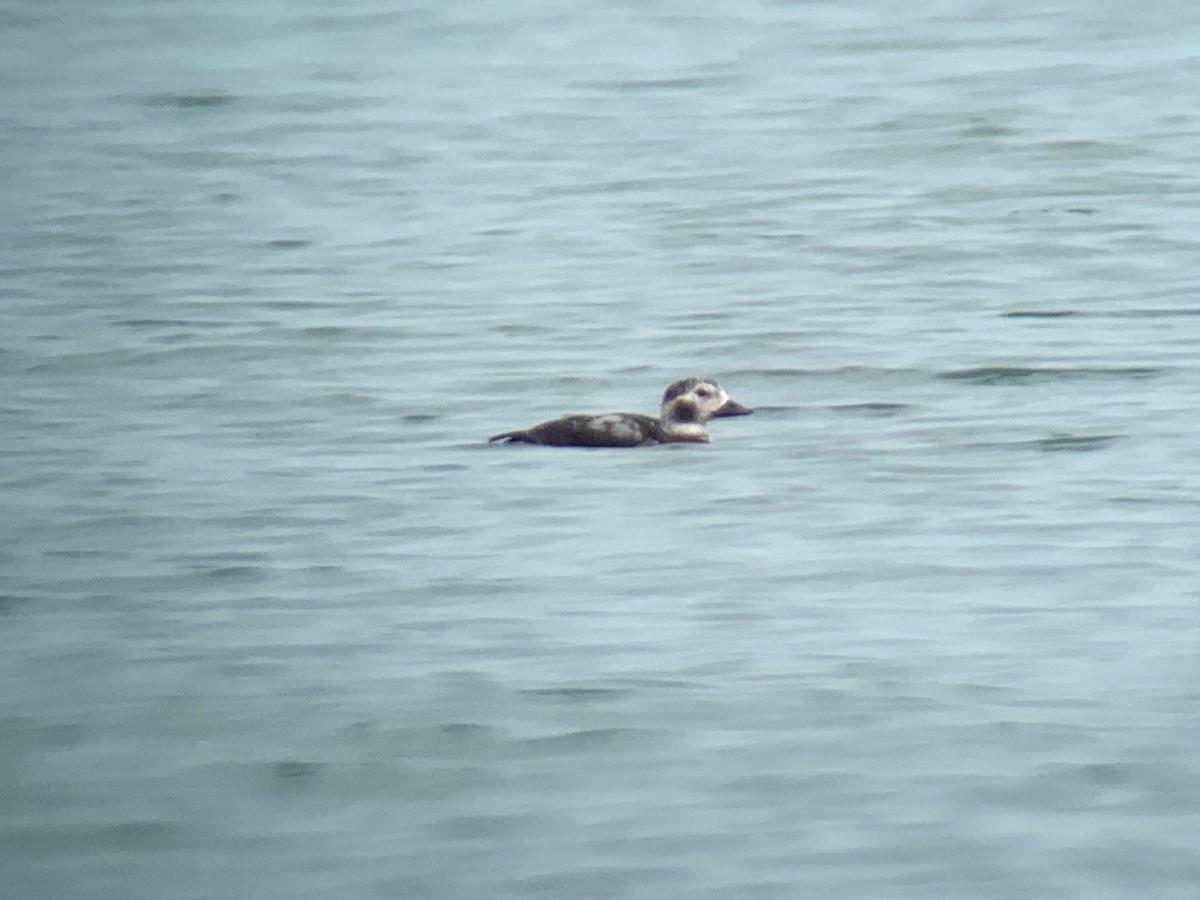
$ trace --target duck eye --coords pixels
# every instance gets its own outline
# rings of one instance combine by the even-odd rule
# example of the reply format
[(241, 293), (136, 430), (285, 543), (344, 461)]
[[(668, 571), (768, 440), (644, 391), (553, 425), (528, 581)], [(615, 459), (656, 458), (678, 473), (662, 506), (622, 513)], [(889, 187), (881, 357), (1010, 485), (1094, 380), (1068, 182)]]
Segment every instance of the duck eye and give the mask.
[(699, 397), (706, 398), (713, 396), (713, 392), (707, 388), (699, 388), (696, 392)]

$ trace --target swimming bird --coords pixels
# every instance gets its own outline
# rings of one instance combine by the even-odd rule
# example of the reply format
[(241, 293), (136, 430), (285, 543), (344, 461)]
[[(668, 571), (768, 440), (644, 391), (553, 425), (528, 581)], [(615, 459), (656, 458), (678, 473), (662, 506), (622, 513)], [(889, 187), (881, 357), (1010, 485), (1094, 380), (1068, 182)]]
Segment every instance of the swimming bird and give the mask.
[(635, 447), (677, 442), (710, 442), (705, 424), (710, 418), (747, 415), (754, 411), (731, 399), (718, 383), (710, 379), (690, 377), (675, 382), (668, 386), (662, 398), (659, 418), (633, 413), (583, 414), (569, 415), (546, 421), (528, 428), (495, 435), (488, 441), (520, 442), (553, 446), (609, 447)]

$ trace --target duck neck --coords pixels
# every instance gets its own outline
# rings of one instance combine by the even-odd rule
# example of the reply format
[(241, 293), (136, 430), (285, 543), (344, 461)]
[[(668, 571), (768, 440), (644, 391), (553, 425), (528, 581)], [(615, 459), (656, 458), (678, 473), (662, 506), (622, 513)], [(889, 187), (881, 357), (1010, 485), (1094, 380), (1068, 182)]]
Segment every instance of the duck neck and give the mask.
[(680, 422), (665, 418), (662, 422), (665, 430), (673, 441), (710, 442), (710, 437), (704, 425), (697, 422)]
[(663, 405), (660, 411), (660, 419), (664, 428), (674, 441), (709, 442), (709, 436), (704, 426), (705, 418), (691, 399), (686, 397), (671, 400)]

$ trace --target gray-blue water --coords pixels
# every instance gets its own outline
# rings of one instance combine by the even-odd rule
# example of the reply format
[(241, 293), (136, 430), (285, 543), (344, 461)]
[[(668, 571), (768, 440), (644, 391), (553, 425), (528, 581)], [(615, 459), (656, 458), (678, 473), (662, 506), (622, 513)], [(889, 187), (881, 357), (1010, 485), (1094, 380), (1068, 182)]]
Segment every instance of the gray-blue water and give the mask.
[[(0, 880), (5, 898), (235, 898), (1190, 898), (1200, 883), (1200, 415), (1200, 5), (1192, 3), (864, 2), (197, 2), (8, 0), (0, 23)], [(566, 412), (653, 411), (666, 383), (710, 373), (757, 415), (713, 422), (713, 443), (617, 452), (484, 444), (485, 436)]]

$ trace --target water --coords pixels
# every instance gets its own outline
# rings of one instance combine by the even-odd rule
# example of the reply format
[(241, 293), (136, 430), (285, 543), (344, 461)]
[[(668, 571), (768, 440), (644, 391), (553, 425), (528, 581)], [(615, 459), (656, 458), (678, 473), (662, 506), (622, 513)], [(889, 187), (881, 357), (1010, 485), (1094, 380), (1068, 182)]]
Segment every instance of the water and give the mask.
[[(380, 897), (1191, 897), (1200, 878), (1200, 826), (1197, 422), (1200, 201), (1195, 113), (1200, 9), (1187, 4), (932, 3), (510, 4), (13, 2), (0, 11), (4, 193), (0, 293), (0, 882), (11, 897), (229, 898)], [(483, 444), (485, 436), (567, 411), (652, 410), (667, 381), (711, 373), (757, 415), (713, 423), (713, 444), (603, 453)]]

